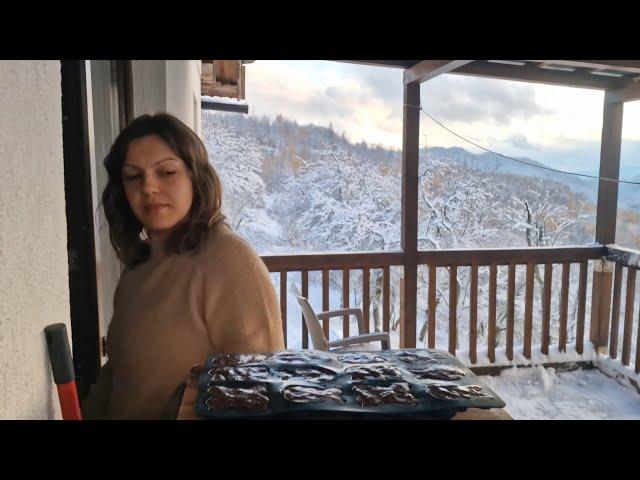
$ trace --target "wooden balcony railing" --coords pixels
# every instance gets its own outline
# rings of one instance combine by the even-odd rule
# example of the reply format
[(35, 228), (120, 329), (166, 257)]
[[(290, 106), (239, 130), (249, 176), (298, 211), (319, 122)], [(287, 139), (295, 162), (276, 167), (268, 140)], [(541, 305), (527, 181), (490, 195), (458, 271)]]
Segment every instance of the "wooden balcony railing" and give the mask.
[[(391, 293), (390, 282), (390, 266), (403, 265), (403, 252), (379, 252), (373, 253), (358, 253), (310, 254), (277, 256), (263, 256), (262, 258), (270, 272), (280, 272), (280, 300), (284, 334), (286, 345), (288, 320), (287, 309), (287, 272), (299, 272), (301, 276), (301, 295), (308, 298), (309, 271), (322, 271), (322, 311), (329, 310), (329, 275), (331, 271), (342, 270), (342, 307), (349, 308), (350, 271), (355, 270), (362, 270), (363, 317), (366, 333), (370, 332), (370, 275), (372, 269), (383, 269), (383, 290), (382, 295), (383, 309), (383, 331), (389, 331)], [(302, 348), (308, 348), (308, 332), (304, 319), (300, 318), (302, 325)], [(346, 315), (343, 320), (343, 336), (350, 336), (349, 319)], [(329, 339), (329, 320), (323, 320), (323, 327), (325, 334)]]
[(469, 316), (469, 358), (475, 365), (477, 357), (478, 267), (489, 267), (489, 293), (487, 354), (491, 363), (495, 362), (497, 285), (497, 266), (508, 265), (507, 298), (506, 355), (511, 362), (514, 353), (515, 302), (516, 266), (526, 267), (526, 273), (523, 355), (530, 360), (532, 351), (534, 280), (534, 271), (537, 265), (544, 265), (543, 308), (541, 342), (540, 349), (543, 354), (549, 354), (553, 265), (561, 269), (562, 281), (561, 285), (559, 349), (565, 352), (567, 341), (567, 320), (570, 264), (580, 264), (576, 337), (576, 352), (583, 353), (588, 261), (602, 258), (604, 247), (590, 247), (457, 250), (420, 252), (417, 262), (429, 268), (428, 295), (428, 347), (435, 348), (436, 309), (435, 304), (437, 269), (444, 268), (449, 269), (449, 306), (448, 351), (455, 355), (457, 348), (457, 284), (458, 268), (465, 266), (471, 269), (471, 276)]
[[(571, 264), (579, 266), (577, 318), (575, 336), (575, 348), (578, 354), (583, 354), (589, 261), (602, 259), (607, 251), (604, 246), (589, 247), (451, 250), (419, 252), (418, 263), (428, 270), (427, 281), (427, 346), (434, 349), (436, 336), (436, 292), (439, 269), (448, 269), (449, 289), (448, 350), (455, 355), (459, 344), (467, 343), (471, 364), (478, 361), (478, 268), (489, 267), (487, 356), (492, 364), (496, 359), (497, 270), (499, 266), (507, 266), (507, 318), (505, 347), (507, 358), (512, 361), (517, 346), (514, 342), (516, 285), (516, 272), (523, 267), (526, 271), (522, 354), (529, 359), (532, 354), (532, 341), (534, 328), (541, 329), (540, 352), (548, 355), (550, 342), (550, 322), (552, 315), (559, 315), (560, 331), (558, 337), (559, 351), (565, 351), (567, 347), (567, 322)], [(322, 310), (329, 310), (329, 276), (332, 271), (342, 271), (342, 307), (349, 307), (351, 271), (359, 269), (362, 273), (362, 304), (366, 330), (370, 332), (370, 282), (372, 269), (382, 269), (382, 329), (388, 332), (390, 327), (391, 281), (390, 268), (403, 266), (404, 252), (367, 252), (363, 253), (344, 253), (262, 256), (270, 272), (280, 274), (280, 298), (285, 338), (290, 321), (302, 322), (302, 348), (309, 348), (307, 328), (302, 318), (290, 319), (287, 313), (287, 274), (299, 272), (301, 281), (301, 295), (309, 297), (309, 272), (322, 272)], [(459, 269), (469, 267), (470, 273), (469, 337), (465, 342), (458, 342), (457, 282)], [(542, 325), (533, 325), (534, 273), (536, 267), (544, 267), (544, 277), (542, 289)], [(554, 269), (561, 277), (559, 312), (551, 312), (552, 282)], [(346, 316), (343, 320), (343, 336), (349, 336), (349, 320)], [(323, 326), (328, 338), (329, 326), (325, 319)], [(400, 312), (404, 311), (401, 303)]]
[[(626, 272), (626, 287), (622, 344), (622, 349), (620, 362), (625, 366), (630, 366), (632, 347), (632, 337), (634, 317), (635, 292), (636, 288), (636, 273), (640, 265), (640, 252), (624, 248), (611, 246), (606, 249), (605, 259), (615, 264), (615, 269), (613, 285), (610, 329), (609, 340), (609, 356), (613, 361), (618, 358), (619, 325), (621, 306), (621, 296), (623, 276)], [(635, 373), (640, 373), (640, 326), (639, 324), (635, 341)], [(638, 322), (640, 323), (640, 316)]]

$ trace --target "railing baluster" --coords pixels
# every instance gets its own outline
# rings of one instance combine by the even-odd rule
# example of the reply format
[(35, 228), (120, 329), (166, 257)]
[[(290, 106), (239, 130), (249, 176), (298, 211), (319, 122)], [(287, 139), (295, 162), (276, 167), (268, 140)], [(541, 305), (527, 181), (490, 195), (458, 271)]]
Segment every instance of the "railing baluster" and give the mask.
[(541, 350), (543, 354), (549, 354), (550, 332), (550, 307), (551, 303), (552, 281), (553, 264), (547, 262), (545, 265), (544, 281), (543, 296), (543, 312), (542, 327)]
[(449, 352), (455, 356), (457, 339), (457, 290), (458, 292), (457, 283), (457, 267), (454, 265), (450, 266), (449, 287)]
[(488, 356), (491, 363), (495, 362), (496, 327), (496, 306), (497, 284), (497, 267), (495, 263), (491, 263), (490, 268), (489, 295), (489, 307), (488, 330)]
[(568, 302), (570, 272), (571, 264), (565, 261), (562, 265), (562, 274), (561, 297), (560, 303), (559, 342), (559, 351), (566, 352), (567, 332)]
[(625, 317), (623, 344), (622, 353), (622, 362), (625, 366), (629, 365), (633, 317), (635, 293), (636, 275), (636, 269), (632, 267), (627, 267), (627, 287), (626, 294)]
[(429, 265), (428, 305), (428, 348), (435, 348), (436, 324), (436, 272), (436, 265)]
[(531, 359), (532, 328), (533, 299), (534, 283), (534, 264), (528, 263), (526, 273), (526, 283), (525, 306), (523, 354), (527, 359)]
[[(325, 269), (322, 272), (322, 289), (323, 307), (323, 311), (328, 311), (330, 303), (329, 300), (329, 270)], [(330, 341), (329, 323), (329, 319), (323, 319), (323, 330), (326, 338)]]
[(478, 288), (478, 264), (472, 264), (471, 269), (471, 294), (470, 317), (470, 327), (469, 350), (469, 354), (471, 362), (474, 365), (477, 361), (477, 310)]
[(370, 332), (370, 269), (366, 267), (363, 271), (363, 318), (365, 330), (366, 334)]
[(390, 316), (390, 267), (386, 266), (383, 270), (384, 274), (383, 275), (383, 331), (389, 332)]
[(620, 306), (623, 270), (623, 266), (616, 262), (615, 271), (613, 294), (611, 326), (609, 354), (611, 359), (617, 359), (619, 328)]
[(284, 339), (284, 343), (285, 349), (287, 346), (287, 283), (287, 272), (283, 270), (280, 274), (280, 304), (281, 312), (282, 326)]
[[(482, 255), (469, 256), (467, 251), (419, 252), (418, 263), (428, 267), (428, 310), (426, 343), (431, 348), (436, 347), (437, 313), (437, 267), (450, 268), (449, 315), (449, 350), (455, 353), (458, 349), (457, 322), (457, 297), (460, 293), (457, 281), (457, 269), (470, 266), (469, 360), (477, 365), (478, 320), (477, 316), (479, 279), (478, 268), (485, 265), (490, 268), (489, 288), (488, 357), (495, 363), (496, 340), (502, 342), (498, 335), (496, 322), (498, 269), (503, 265), (508, 267), (505, 344), (508, 359), (514, 360), (516, 280), (519, 263), (527, 265), (527, 291), (525, 303), (525, 320), (523, 353), (530, 359), (533, 336), (533, 303), (535, 287), (535, 265), (541, 264), (546, 266), (543, 288), (543, 331), (542, 350), (548, 352), (550, 337), (549, 327), (551, 318), (551, 293), (553, 289), (553, 264), (563, 264), (562, 283), (558, 313), (560, 326), (558, 345), (561, 351), (566, 350), (566, 344), (573, 333), (568, 331), (568, 298), (571, 279), (571, 263), (580, 263), (580, 279), (577, 302), (576, 351), (583, 354), (587, 284), (589, 261), (604, 256), (619, 263), (615, 270), (619, 272), (629, 264), (627, 257), (615, 257), (628, 253), (623, 249), (598, 247), (547, 249), (482, 250)], [(403, 264), (400, 252), (384, 253), (373, 252), (353, 254), (281, 256), (265, 256), (264, 260), (270, 272), (280, 274), (280, 307), (283, 320), (283, 335), (288, 337), (288, 304), (287, 300), (288, 272), (301, 272), (303, 295), (309, 298), (309, 271), (322, 271), (322, 301), (323, 311), (330, 309), (330, 283), (332, 270), (343, 270), (342, 306), (350, 308), (350, 273), (354, 269), (363, 271), (363, 297), (362, 302), (366, 331), (371, 331), (371, 268), (382, 269), (382, 329), (391, 330), (391, 312), (390, 267)], [(619, 314), (622, 298), (615, 299), (621, 286), (616, 285), (611, 323), (612, 336), (609, 340), (612, 358), (616, 356), (616, 329), (621, 328)], [(629, 305), (625, 319), (625, 359), (628, 365), (631, 360), (633, 305)], [(303, 349), (310, 346), (308, 329), (301, 314)], [(344, 315), (343, 320), (343, 336), (350, 336), (350, 317)], [(330, 321), (323, 320), (323, 331), (330, 336)], [(630, 287), (626, 302), (633, 302), (634, 294)], [(632, 279), (634, 284), (637, 267), (633, 267)]]
[[(302, 314), (302, 345), (303, 349), (308, 349), (309, 344), (308, 329), (306, 322)], [(304, 270), (301, 273), (302, 292), (302, 296), (308, 299), (309, 295), (308, 294), (308, 271)]]
[(578, 313), (576, 333), (576, 349), (577, 353), (582, 354), (583, 352), (584, 334), (586, 303), (586, 292), (588, 269), (588, 261), (584, 261), (580, 263), (579, 283), (578, 302)]
[(635, 372), (636, 374), (640, 373), (640, 315), (639, 313), (638, 320), (637, 338), (636, 341), (636, 351), (635, 368)]
[(508, 293), (507, 316), (506, 347), (506, 355), (509, 360), (513, 360), (514, 333), (515, 317), (515, 280), (516, 266), (514, 263), (510, 263), (508, 267)]
[[(349, 308), (350, 304), (349, 299), (349, 269), (345, 268), (343, 271), (343, 308)], [(349, 337), (349, 315), (345, 315), (343, 319), (343, 337)]]

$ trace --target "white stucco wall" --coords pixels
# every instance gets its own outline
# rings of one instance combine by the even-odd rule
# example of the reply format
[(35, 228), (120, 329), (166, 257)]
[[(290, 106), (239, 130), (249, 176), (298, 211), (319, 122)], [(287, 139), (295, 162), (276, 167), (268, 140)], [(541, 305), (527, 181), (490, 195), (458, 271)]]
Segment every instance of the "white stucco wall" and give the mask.
[(135, 117), (145, 114), (151, 114), (166, 111), (166, 61), (162, 60), (132, 60), (132, 67), (134, 106), (134, 115)]
[(61, 69), (59, 61), (0, 61), (0, 419), (43, 419), (60, 418), (59, 404), (51, 372), (43, 328), (51, 323), (65, 323), (71, 340), (63, 156), (61, 105)]
[(138, 116), (146, 113), (150, 114), (165, 111), (179, 118), (198, 133), (200, 133), (201, 108), (200, 103), (200, 82), (201, 60), (173, 60), (161, 61), (133, 60), (134, 109), (134, 116)]
[(200, 96), (200, 84), (201, 60), (182, 60), (178, 61), (170, 60), (166, 62), (166, 99), (167, 111), (176, 116), (193, 129), (200, 135), (200, 121), (201, 117)]

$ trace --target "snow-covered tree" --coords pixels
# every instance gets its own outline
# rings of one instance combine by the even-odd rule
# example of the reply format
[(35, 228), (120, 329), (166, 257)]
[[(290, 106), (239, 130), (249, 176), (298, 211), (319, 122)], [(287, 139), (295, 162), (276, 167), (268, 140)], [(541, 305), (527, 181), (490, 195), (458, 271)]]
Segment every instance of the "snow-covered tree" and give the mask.
[(258, 248), (272, 241), (280, 235), (280, 225), (268, 215), (269, 199), (266, 193), (265, 184), (262, 178), (262, 152), (256, 140), (249, 131), (240, 132), (227, 122), (228, 116), (216, 114), (203, 111), (202, 133), (211, 163), (219, 174), (223, 189), (223, 211), (234, 230), (252, 240)]

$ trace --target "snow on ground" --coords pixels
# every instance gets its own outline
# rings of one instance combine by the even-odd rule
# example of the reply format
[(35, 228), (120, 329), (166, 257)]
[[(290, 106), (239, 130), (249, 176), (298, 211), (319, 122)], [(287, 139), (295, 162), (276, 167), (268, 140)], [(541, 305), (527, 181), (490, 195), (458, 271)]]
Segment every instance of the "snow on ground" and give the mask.
[(640, 420), (640, 395), (634, 390), (615, 381), (596, 370), (578, 370), (570, 372), (557, 372), (552, 368), (537, 367), (511, 368), (503, 371), (499, 377), (481, 376), (482, 380), (506, 402), (505, 410), (515, 419), (538, 419), (561, 420), (603, 419), (614, 420), (631, 419)]

